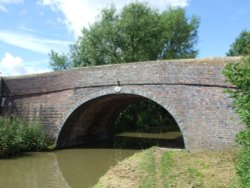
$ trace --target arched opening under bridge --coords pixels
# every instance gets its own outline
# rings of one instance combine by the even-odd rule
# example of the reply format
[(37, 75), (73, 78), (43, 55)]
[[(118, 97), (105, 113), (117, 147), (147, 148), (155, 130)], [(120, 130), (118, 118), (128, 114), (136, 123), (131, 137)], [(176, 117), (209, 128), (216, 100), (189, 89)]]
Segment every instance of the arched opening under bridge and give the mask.
[(169, 111), (154, 100), (148, 98), (140, 95), (119, 93), (120, 94), (108, 94), (94, 98), (83, 103), (78, 106), (70, 113), (62, 127), (57, 140), (57, 147), (61, 148), (77, 146), (92, 146), (97, 143), (99, 144), (108, 143), (108, 146), (124, 148), (145, 148), (156, 145), (164, 147), (184, 148), (185, 146), (183, 136), (179, 126), (174, 118)]

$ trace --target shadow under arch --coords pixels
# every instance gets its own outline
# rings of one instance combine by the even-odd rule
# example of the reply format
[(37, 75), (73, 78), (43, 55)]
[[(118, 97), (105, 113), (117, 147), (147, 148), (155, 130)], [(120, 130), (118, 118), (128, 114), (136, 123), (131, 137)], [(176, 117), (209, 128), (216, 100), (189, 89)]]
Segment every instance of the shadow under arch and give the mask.
[(146, 99), (154, 102), (164, 108), (175, 122), (180, 131), (182, 135), (183, 147), (186, 147), (185, 140), (185, 134), (181, 125), (181, 119), (176, 112), (174, 103), (171, 104), (161, 91), (155, 91), (151, 88), (142, 86), (133, 87), (129, 86), (124, 86), (118, 93), (113, 87), (108, 89), (103, 90), (91, 94), (81, 100), (76, 102), (71, 108), (64, 116), (61, 122), (56, 140), (57, 148), (62, 148), (76, 146), (86, 144), (93, 142), (104, 140), (110, 138), (110, 128), (114, 123), (118, 116), (121, 111), (128, 105), (135, 102)]

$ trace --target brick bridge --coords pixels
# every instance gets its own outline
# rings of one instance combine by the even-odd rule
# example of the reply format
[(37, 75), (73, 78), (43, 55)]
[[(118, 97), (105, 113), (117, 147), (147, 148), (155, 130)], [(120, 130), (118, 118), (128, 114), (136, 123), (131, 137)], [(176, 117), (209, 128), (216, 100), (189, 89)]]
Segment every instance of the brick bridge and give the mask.
[(86, 68), (82, 68), (65, 71), (17, 77), (5, 77), (1, 78), (1, 106), (0, 110), (1, 115), (22, 116), (30, 120), (39, 119), (42, 123), (49, 131), (51, 137), (57, 145), (57, 147), (66, 147), (78, 144), (86, 143), (107, 138), (110, 134), (110, 129), (120, 111), (126, 105), (145, 98), (149, 99), (157, 103), (163, 107), (170, 113), (177, 123), (183, 136), (185, 148), (189, 150), (200, 149), (213, 149), (218, 150), (232, 147), (235, 134), (241, 129), (238, 125), (238, 119), (230, 107), (230, 100), (224, 92), (224, 89), (231, 86), (224, 82), (224, 78), (221, 72), (226, 63), (240, 60), (237, 58), (216, 58), (212, 59), (200, 59), (148, 62), (101, 66)]

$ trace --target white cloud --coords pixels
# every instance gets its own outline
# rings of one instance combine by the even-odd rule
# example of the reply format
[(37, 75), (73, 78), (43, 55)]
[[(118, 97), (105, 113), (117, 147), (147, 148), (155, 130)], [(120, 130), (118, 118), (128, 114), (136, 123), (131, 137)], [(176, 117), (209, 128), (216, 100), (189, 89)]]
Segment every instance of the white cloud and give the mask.
[(16, 75), (25, 74), (25, 70), (23, 66), (23, 59), (19, 57), (15, 57), (11, 54), (9, 53), (5, 53), (4, 57), (1, 59), (0, 64), (0, 70), (2, 74), (7, 75)]
[(4, 31), (0, 31), (0, 41), (9, 44), (19, 47), (35, 52), (42, 54), (48, 54), (50, 51), (52, 49), (59, 52), (66, 52), (70, 44), (72, 43), (68, 41), (54, 40), (41, 38), (31, 35), (24, 34), (11, 32)]
[[(122, 8), (123, 6), (127, 4), (136, 1), (134, 0), (94, 0), (90, 1), (86, 0), (76, 0), (72, 1), (66, 0), (39, 0), (39, 4), (51, 7), (52, 11), (61, 11), (64, 15), (65, 17), (64, 22), (67, 26), (75, 35), (75, 36), (79, 36), (83, 27), (83, 26), (87, 26), (91, 23), (93, 23), (95, 19), (98, 15), (101, 9), (113, 3), (115, 4), (118, 9)], [(177, 6), (184, 7), (188, 6), (188, 4), (189, 0), (156, 0), (158, 1), (152, 0), (148, 0), (148, 3), (154, 7), (159, 8), (157, 9), (162, 10), (169, 6)]]
[(33, 67), (25, 66), (23, 59), (20, 57), (16, 57), (11, 54), (12, 53), (6, 52), (4, 56), (0, 61), (0, 71), (1, 75), (8, 76), (15, 76), (27, 74), (32, 74), (46, 72), (52, 71), (49, 69), (45, 69)]
[(8, 12), (8, 11), (5, 7), (0, 4), (0, 11), (4, 12)]
[(0, 11), (7, 12), (8, 12), (7, 7), (6, 9), (6, 5), (11, 4), (16, 4), (23, 3), (23, 0), (0, 0)]

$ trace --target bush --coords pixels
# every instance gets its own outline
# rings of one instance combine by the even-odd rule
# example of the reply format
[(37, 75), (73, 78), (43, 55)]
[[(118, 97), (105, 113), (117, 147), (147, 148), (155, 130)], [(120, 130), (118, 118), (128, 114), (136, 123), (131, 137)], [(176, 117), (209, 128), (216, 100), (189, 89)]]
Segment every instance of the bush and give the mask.
[(24, 121), (24, 120), (17, 118), (12, 119), (7, 117), (0, 117), (0, 157), (12, 156), (24, 151), (40, 151), (49, 149), (50, 145), (46, 132), (42, 128), (38, 123), (29, 124)]
[(231, 89), (227, 90), (227, 92), (233, 100), (233, 107), (235, 111), (239, 116), (242, 122), (245, 127), (245, 129), (237, 135), (236, 140), (240, 147), (240, 151), (237, 158), (236, 168), (239, 179), (242, 187), (250, 187), (250, 56), (248, 56), (243, 58), (240, 62), (236, 63), (227, 64), (224, 70), (224, 75), (226, 76), (227, 82), (229, 82), (237, 87), (237, 89)]

